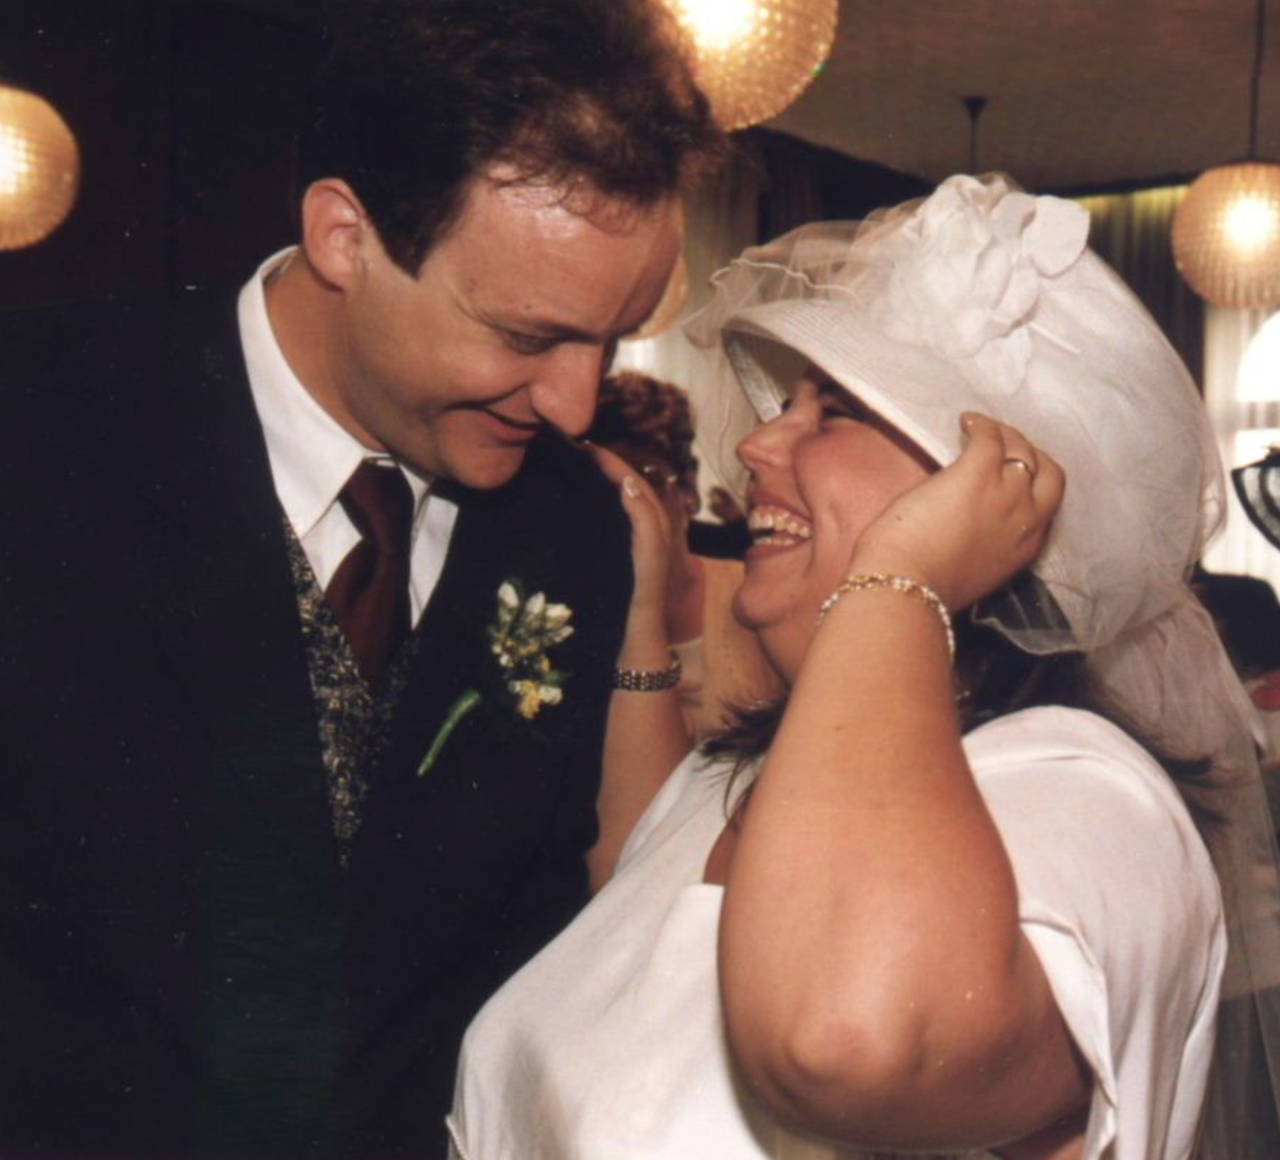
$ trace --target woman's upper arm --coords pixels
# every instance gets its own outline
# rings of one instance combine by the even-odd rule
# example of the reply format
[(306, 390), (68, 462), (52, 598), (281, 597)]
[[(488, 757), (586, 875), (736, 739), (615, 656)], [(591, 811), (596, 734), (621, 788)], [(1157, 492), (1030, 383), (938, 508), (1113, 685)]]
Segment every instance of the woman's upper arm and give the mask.
[[(1070, 713), (1048, 725), (1064, 729), (1039, 749), (1000, 755), (993, 773), (980, 744), (971, 756), (988, 809), (1003, 841), (1017, 886), (1016, 925), (1005, 968), (987, 973), (978, 987), (961, 981), (957, 961), (936, 955), (922, 972), (904, 943), (901, 976), (929, 980), (919, 1008), (888, 972), (872, 985), (839, 990), (842, 1008), (814, 1021), (757, 1071), (754, 1059), (744, 1059), (747, 1074), (788, 1121), (862, 1146), (907, 1149), (989, 1147), (1026, 1138), (1086, 1107), (1095, 1092), (1114, 1121), (1119, 1057), (1169, 1051), (1205, 988), (1197, 963), (1209, 961), (1215, 890), (1207, 857), (1166, 776), (1144, 753), (1113, 753), (1081, 751), (1077, 734), (1085, 714)], [(1124, 1040), (1153, 1021), (1165, 1023), (1158, 1047)], [(1183, 888), (1194, 893), (1194, 921), (1188, 923)], [(751, 1021), (751, 1012), (738, 1011), (730, 1033)]]

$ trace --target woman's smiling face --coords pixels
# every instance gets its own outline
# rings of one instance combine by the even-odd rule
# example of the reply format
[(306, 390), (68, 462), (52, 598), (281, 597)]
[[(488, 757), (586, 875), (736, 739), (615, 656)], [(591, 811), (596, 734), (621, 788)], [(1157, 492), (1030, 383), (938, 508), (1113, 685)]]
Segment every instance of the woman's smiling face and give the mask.
[(736, 451), (751, 474), (747, 494), (747, 519), (754, 540), (746, 555), (746, 575), (734, 601), (738, 620), (756, 631), (766, 655), (788, 682), (794, 680), (813, 632), (821, 604), (847, 574), (853, 549), (864, 529), (897, 497), (925, 480), (935, 468), (931, 460), (911, 442), (866, 408), (817, 368), (810, 368), (796, 383), (785, 411), (744, 438)]

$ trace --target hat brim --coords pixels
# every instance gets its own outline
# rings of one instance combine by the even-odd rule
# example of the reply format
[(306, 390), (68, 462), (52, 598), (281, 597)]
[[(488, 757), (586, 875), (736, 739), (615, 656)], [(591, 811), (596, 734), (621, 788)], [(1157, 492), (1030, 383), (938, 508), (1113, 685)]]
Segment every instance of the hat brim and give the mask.
[(760, 346), (762, 342), (782, 345), (818, 367), (944, 467), (956, 459), (964, 446), (959, 417), (965, 410), (988, 410), (990, 402), (966, 382), (956, 363), (921, 347), (899, 344), (871, 325), (866, 325), (841, 302), (798, 301), (793, 303), (771, 303), (736, 315), (725, 331), (726, 348), (745, 394), (762, 420), (776, 416), (787, 385), (777, 380), (777, 359)]

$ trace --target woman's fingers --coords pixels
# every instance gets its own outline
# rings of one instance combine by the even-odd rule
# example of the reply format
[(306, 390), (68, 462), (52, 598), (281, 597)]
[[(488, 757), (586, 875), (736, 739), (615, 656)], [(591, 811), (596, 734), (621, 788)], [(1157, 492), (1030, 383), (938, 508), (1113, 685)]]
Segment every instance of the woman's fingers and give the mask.
[(1002, 478), (1032, 484), (1039, 478), (1043, 454), (1018, 429), (976, 412), (966, 412), (962, 417), (962, 426), (970, 438), (964, 454), (965, 458), (978, 458), (985, 466), (998, 471)]
[(635, 583), (633, 604), (660, 605), (663, 599), (669, 566), (671, 530), (670, 521), (662, 502), (642, 475), (616, 454), (595, 444), (587, 444), (586, 448), (604, 475), (618, 487), (623, 508), (631, 523), (632, 535), (632, 554)]
[(984, 465), (997, 471), (1001, 481), (1015, 491), (1022, 490), (1031, 495), (1044, 510), (1046, 521), (1056, 510), (1064, 493), (1065, 480), (1061, 469), (1048, 453), (1038, 448), (1017, 429), (976, 412), (967, 412), (962, 418), (962, 425), (969, 436), (969, 444), (964, 453), (963, 458), (977, 457)]
[(1059, 507), (1065, 493), (1066, 481), (1064, 472), (1055, 460), (1045, 452), (1040, 452), (1037, 472), (1033, 485), (1033, 492), (1037, 500), (1051, 516)]
[(862, 565), (887, 561), (931, 585), (953, 609), (963, 608), (992, 591), (1028, 566), (1040, 551), (1063, 492), (1063, 476), (1055, 461), (1014, 428), (978, 413), (966, 413), (961, 423), (968, 436), (967, 446), (955, 462), (897, 500), (861, 537), (853, 556), (860, 570), (886, 570)]
[(1037, 447), (1016, 428), (982, 415), (967, 415), (965, 426), (972, 440), (975, 436), (987, 443), (984, 454), (989, 457), (999, 453), (1000, 482), (1017, 509), (1014, 515), (1020, 522), (1018, 526), (1019, 537), (1033, 556), (1039, 552), (1064, 493), (1065, 477), (1057, 462), (1045, 451)]

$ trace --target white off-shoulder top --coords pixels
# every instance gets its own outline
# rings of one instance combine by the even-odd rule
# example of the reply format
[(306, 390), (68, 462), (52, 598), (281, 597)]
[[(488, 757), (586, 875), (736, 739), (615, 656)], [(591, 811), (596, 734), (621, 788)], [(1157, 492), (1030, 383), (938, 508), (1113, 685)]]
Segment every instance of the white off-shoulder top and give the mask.
[[(722, 1026), (715, 965), (722, 889), (701, 883), (706, 859), (726, 820), (726, 771), (691, 754), (670, 779), (630, 836), (614, 879), (566, 930), (495, 995), (473, 1022), (463, 1046), (450, 1131), (459, 1160), (848, 1160), (865, 1154), (789, 1130), (737, 1083)], [(1147, 753), (1108, 722), (1082, 711), (1037, 707), (998, 720), (967, 735), (965, 750), (1016, 871), (1022, 927), (1038, 955), (1071, 1033), (1095, 1075), (1084, 1160), (1183, 1160), (1190, 1155), (1210, 1061), (1225, 942), (1218, 885), (1208, 855), (1172, 783)]]

